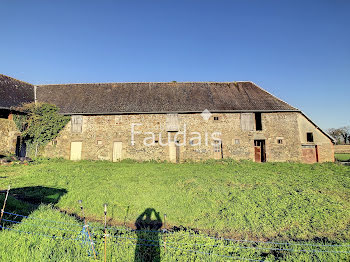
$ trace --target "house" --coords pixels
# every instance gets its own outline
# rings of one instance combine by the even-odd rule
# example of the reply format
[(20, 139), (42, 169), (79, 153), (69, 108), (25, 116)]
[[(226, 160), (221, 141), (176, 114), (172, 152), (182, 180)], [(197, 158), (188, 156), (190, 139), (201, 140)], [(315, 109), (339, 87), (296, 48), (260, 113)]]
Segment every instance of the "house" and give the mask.
[(133, 83), (105, 83), (83, 84), (33, 85), (0, 74), (0, 102), (1, 116), (8, 127), (0, 127), (2, 141), (0, 145), (10, 152), (14, 150), (18, 134), (11, 120), (11, 107), (30, 101), (45, 102), (57, 105), (60, 109), (60, 113), (71, 116), (71, 120), (61, 132), (58, 137), (43, 149), (42, 154), (49, 157), (61, 157), (74, 160), (88, 159), (118, 161), (122, 159), (149, 160), (165, 160), (173, 162), (179, 162), (187, 160), (198, 160), (227, 158), (252, 160), (258, 162), (273, 161), (295, 161), (308, 163), (334, 161), (333, 139), (308, 118), (303, 112), (281, 100), (250, 81), (234, 82), (203, 82)]

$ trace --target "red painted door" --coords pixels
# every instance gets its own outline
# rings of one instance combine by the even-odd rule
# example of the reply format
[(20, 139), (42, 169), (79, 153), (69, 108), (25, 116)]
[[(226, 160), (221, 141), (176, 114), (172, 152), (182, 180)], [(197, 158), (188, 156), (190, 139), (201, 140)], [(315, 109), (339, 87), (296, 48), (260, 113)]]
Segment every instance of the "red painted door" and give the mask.
[(312, 147), (303, 148), (302, 151), (303, 162), (306, 163), (316, 163), (318, 161), (317, 156), (317, 152), (315, 147), (314, 146)]
[(255, 148), (255, 162), (261, 162), (261, 148), (262, 147), (258, 146), (253, 147)]

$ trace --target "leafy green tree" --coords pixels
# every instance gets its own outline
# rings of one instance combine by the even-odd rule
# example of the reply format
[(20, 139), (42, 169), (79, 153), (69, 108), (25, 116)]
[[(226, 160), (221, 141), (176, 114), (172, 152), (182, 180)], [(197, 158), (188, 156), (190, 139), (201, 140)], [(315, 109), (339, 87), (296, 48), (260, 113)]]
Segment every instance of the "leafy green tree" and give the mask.
[(19, 108), (15, 109), (23, 114), (21, 115), (17, 115), (14, 119), (17, 125), (21, 132), (22, 139), (27, 143), (35, 147), (35, 156), (37, 156), (38, 148), (39, 146), (43, 146), (58, 136), (59, 133), (65, 126), (69, 121), (70, 117), (59, 114), (59, 108), (55, 105), (50, 104), (46, 103), (28, 103)]

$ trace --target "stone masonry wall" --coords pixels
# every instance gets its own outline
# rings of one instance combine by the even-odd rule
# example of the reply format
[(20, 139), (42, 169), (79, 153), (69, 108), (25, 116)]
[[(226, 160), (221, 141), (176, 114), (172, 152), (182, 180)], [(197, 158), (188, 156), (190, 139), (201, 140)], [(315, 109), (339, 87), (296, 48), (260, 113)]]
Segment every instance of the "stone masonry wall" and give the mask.
[[(304, 115), (300, 114), (298, 114), (298, 123), (301, 143), (304, 145), (317, 145), (319, 162), (334, 162), (334, 146), (330, 139), (322, 132), (313, 125)], [(307, 142), (307, 132), (313, 132), (314, 142), (310, 143), (311, 142)]]
[[(89, 116), (83, 115), (82, 133), (72, 133), (70, 121), (61, 133), (58, 138), (46, 147), (43, 154), (49, 157), (61, 157), (69, 159), (71, 142), (82, 141), (82, 159), (103, 160), (113, 160), (113, 142), (122, 142), (122, 159), (149, 160), (169, 160), (169, 146), (161, 146), (167, 142), (169, 135), (170, 141), (176, 140), (180, 145), (178, 149), (180, 161), (191, 160), (195, 161), (215, 158), (215, 155), (212, 136), (214, 132), (221, 132), (221, 136), (213, 135), (222, 139), (222, 152), (224, 158), (243, 159), (254, 160), (254, 139), (262, 139), (266, 140), (266, 155), (267, 161), (301, 161), (301, 142), (299, 124), (299, 112), (278, 112), (274, 113), (262, 113), (262, 131), (242, 131), (240, 121), (241, 113), (213, 113), (209, 120), (205, 121), (200, 114), (178, 114), (180, 133), (166, 131), (167, 115), (163, 114), (100, 115)], [(156, 135), (155, 140), (158, 142), (150, 146), (145, 146), (143, 142), (145, 138), (150, 138), (145, 142), (150, 142), (151, 135), (146, 132), (152, 132)], [(202, 144), (194, 146), (190, 144), (190, 139), (200, 135)], [(322, 154), (322, 160), (332, 161), (328, 154)], [(134, 142), (131, 137), (132, 124), (137, 124), (133, 127), (135, 131)], [(199, 143), (197, 138), (194, 142)], [(213, 119), (218, 116), (218, 120)], [(282, 139), (282, 143), (277, 142)]]
[(350, 146), (349, 144), (347, 145), (335, 145), (334, 148), (335, 153), (348, 153), (349, 155), (350, 151)]
[(4, 119), (0, 119), (0, 154), (6, 155), (7, 154), (13, 154), (15, 153), (17, 136), (21, 135), (20, 134), (13, 120)]

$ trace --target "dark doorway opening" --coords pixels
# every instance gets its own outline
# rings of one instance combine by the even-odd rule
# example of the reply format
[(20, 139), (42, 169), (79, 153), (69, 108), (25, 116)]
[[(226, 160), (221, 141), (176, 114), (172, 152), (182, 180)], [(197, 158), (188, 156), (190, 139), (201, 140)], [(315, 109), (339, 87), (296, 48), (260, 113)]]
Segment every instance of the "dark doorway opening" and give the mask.
[(26, 143), (22, 140), (20, 136), (17, 136), (16, 147), (16, 152), (15, 152), (17, 157), (26, 157)]
[(262, 120), (261, 113), (257, 112), (259, 113), (255, 113), (255, 123), (256, 129), (257, 131), (261, 131), (262, 129)]
[(8, 119), (10, 114), (10, 111), (6, 110), (0, 110), (0, 118)]
[(254, 140), (255, 159), (255, 162), (266, 162), (266, 149), (265, 140)]

